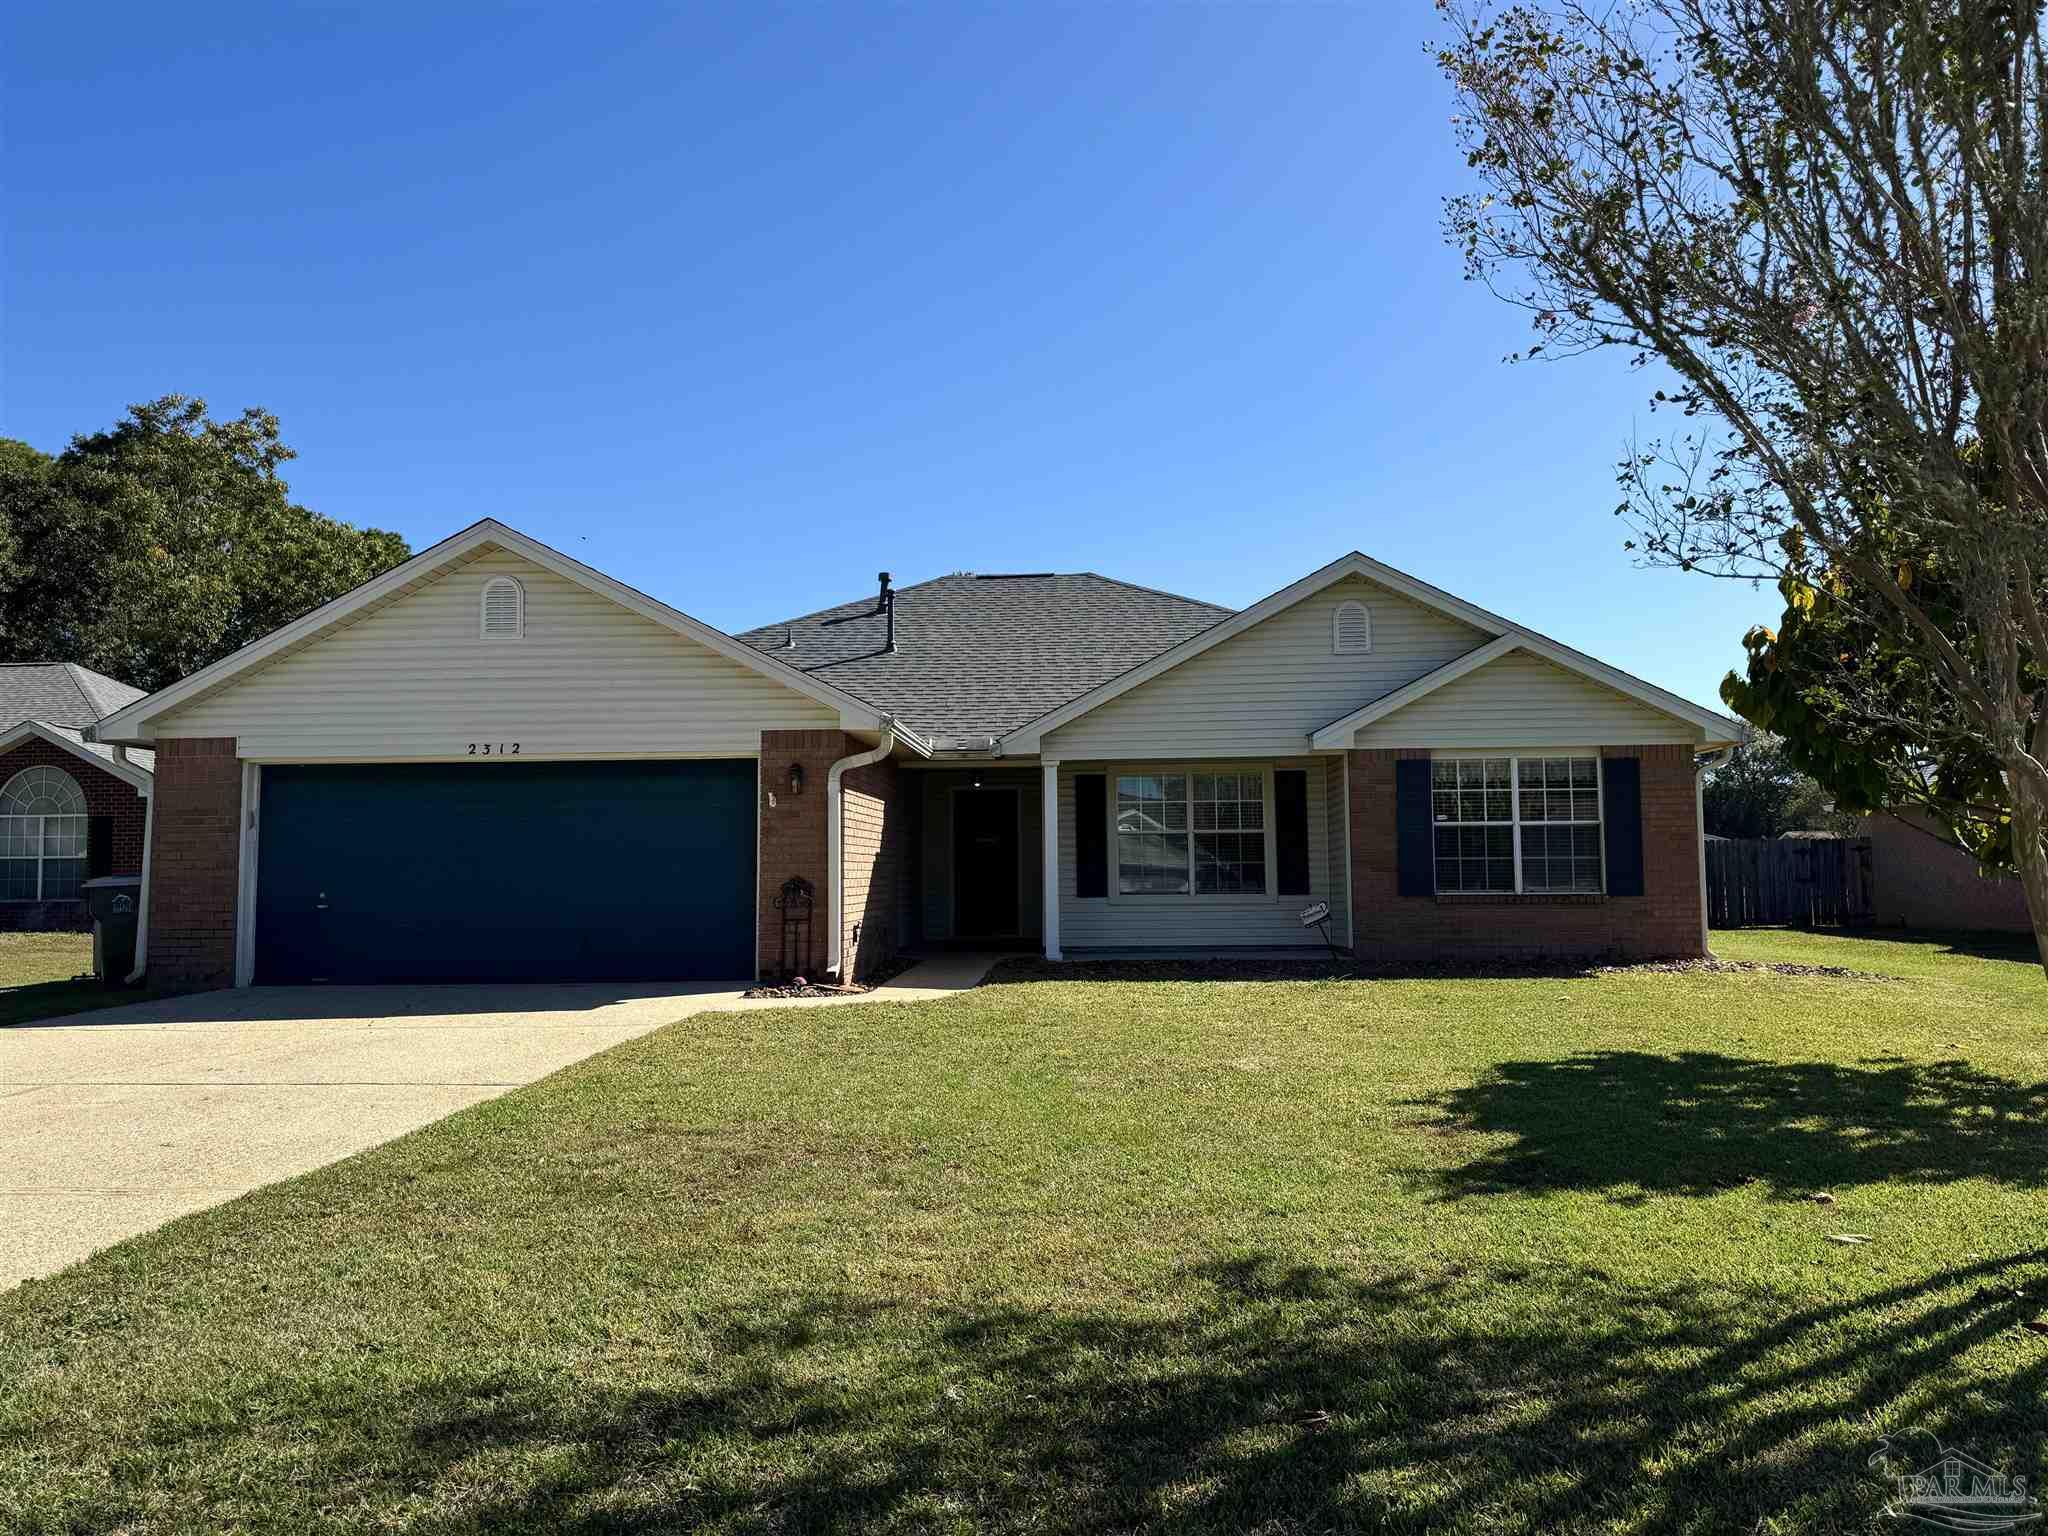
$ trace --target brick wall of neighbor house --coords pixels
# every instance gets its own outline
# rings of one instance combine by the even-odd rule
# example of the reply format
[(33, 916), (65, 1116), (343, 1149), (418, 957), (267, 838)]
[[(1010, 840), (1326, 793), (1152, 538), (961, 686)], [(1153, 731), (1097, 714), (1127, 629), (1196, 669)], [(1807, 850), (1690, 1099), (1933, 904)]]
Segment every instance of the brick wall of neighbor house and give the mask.
[[(86, 799), (88, 816), (110, 816), (113, 825), (112, 874), (140, 874), (146, 802), (131, 785), (69, 751), (33, 737), (0, 756), (0, 786), (27, 767), (42, 765), (58, 768), (72, 777)], [(83, 901), (0, 903), (0, 930), (86, 927), (89, 921)]]
[[(774, 905), (784, 882), (795, 875), (812, 882), (816, 901), (808, 951), (799, 958), (798, 971), (814, 979), (822, 974), (832, 955), (825, 924), (828, 895), (826, 810), (829, 769), (836, 760), (865, 750), (866, 744), (835, 729), (761, 732), (761, 774), (758, 956), (762, 976), (778, 975), (786, 966), (782, 914)], [(903, 827), (893, 813), (897, 774), (894, 764), (886, 762), (849, 772), (842, 781), (850, 813), (844, 828), (845, 907), (841, 933), (851, 955), (854, 926), (859, 924), (859, 953), (853, 957), (854, 975), (893, 949)], [(788, 790), (791, 764), (801, 764), (805, 778), (801, 794)]]
[(1604, 756), (1640, 758), (1645, 896), (1638, 898), (1544, 897), (1403, 897), (1398, 893), (1394, 788), (1396, 759), (1430, 755), (1416, 750), (1353, 751), (1350, 755), (1353, 907), (1357, 950), (1362, 959), (1423, 958), (1444, 953), (1533, 959), (1553, 955), (1609, 956), (1630, 959), (1699, 955), (1701, 951), (1701, 890), (1696, 818), (1694, 750), (1690, 745), (1604, 748)]
[(1931, 929), (2031, 932), (2031, 924), (2023, 888), (2016, 877), (1986, 878), (1974, 859), (1932, 829), (1933, 823), (1920, 812), (1909, 810), (1866, 817), (1862, 827), (1871, 842), (1874, 916), (1878, 925)]
[(151, 866), (147, 940), (149, 978), (152, 983), (189, 986), (230, 985), (233, 981), (235, 912), (238, 868), (241, 771), (234, 738), (168, 739), (157, 743), (155, 767), (156, 812)]
[(898, 932), (898, 889), (903, 860), (904, 828), (898, 810), (898, 769), (893, 761), (886, 760), (847, 773), (842, 782), (846, 809), (842, 845), (844, 864), (844, 910), (842, 916), (842, 951), (851, 964), (851, 977), (857, 980), (895, 953), (901, 941)]

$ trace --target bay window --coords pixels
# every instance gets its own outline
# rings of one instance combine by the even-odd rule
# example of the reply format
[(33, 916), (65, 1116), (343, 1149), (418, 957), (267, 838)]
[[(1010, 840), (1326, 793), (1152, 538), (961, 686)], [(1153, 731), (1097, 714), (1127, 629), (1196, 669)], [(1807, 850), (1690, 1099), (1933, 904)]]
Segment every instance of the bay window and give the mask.
[(1266, 774), (1257, 771), (1127, 774), (1117, 776), (1115, 817), (1118, 893), (1128, 895), (1264, 895), (1267, 891)]
[(1600, 762), (1596, 755), (1500, 756), (1436, 758), (1432, 764), (1432, 814), (1437, 891), (1449, 894), (1598, 894), (1603, 891)]

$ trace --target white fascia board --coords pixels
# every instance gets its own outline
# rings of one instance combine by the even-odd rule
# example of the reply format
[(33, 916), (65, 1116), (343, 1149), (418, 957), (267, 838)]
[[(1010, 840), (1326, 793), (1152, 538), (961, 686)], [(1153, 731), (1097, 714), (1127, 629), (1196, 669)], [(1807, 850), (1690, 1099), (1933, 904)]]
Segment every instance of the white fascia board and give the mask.
[(495, 545), (586, 588), (731, 660), (839, 712), (843, 729), (878, 730), (883, 718), (874, 708), (833, 685), (814, 678), (493, 519), (484, 519), (266, 636), (101, 720), (96, 728), (97, 740), (147, 746), (154, 740), (149, 728), (159, 716), (427, 577), (483, 545)]
[(102, 758), (85, 745), (38, 721), (26, 719), (0, 734), (0, 751), (7, 751), (32, 736), (69, 752), (80, 760), (125, 782), (146, 796), (152, 791), (153, 775), (133, 762), (124, 762), (117, 758)]
[[(1743, 729), (1738, 723), (1572, 649), (1355, 550), (1238, 613), (1001, 738), (1002, 752), (1037, 752), (1043, 736), (1347, 577), (1356, 575), (1500, 640), (1510, 638), (1520, 647), (1702, 729), (1709, 744), (1742, 740)], [(1314, 735), (1318, 738), (1342, 722), (1334, 722)]]
[(1495, 635), (1508, 627), (1507, 622), (1354, 551), (1229, 617), (1001, 738), (1003, 754), (1037, 752), (1043, 736), (1096, 708), (1350, 576), (1359, 575)]
[(1311, 746), (1320, 749), (1343, 749), (1351, 747), (1354, 731), (1406, 706), (1517, 648), (1521, 643), (1520, 636), (1509, 634), (1500, 636), (1427, 674), (1320, 728), (1310, 735)]

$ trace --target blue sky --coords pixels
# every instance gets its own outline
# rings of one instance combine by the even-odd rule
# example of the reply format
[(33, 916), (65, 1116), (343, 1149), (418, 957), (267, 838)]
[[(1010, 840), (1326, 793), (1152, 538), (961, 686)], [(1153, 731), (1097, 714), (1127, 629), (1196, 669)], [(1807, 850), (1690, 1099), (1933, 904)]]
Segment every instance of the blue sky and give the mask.
[(50, 449), (163, 391), (202, 394), (220, 415), (257, 402), (282, 417), (299, 500), (423, 545), (490, 514), (724, 628), (739, 629), (864, 594), (882, 567), (904, 584), (951, 570), (1087, 569), (1240, 606), (1355, 547), (1710, 705), (1750, 623), (1776, 620), (1774, 592), (1635, 568), (1622, 548), (1611, 466), (1648, 410), (1620, 359), (1505, 367), (1524, 322), (1463, 277), (1437, 230), (1440, 197), (1464, 185), (1445, 93), (1428, 59), (1429, 5), (929, 4), (301, 8), (11, 7), (4, 34), (4, 291), (0, 291), (0, 431)]

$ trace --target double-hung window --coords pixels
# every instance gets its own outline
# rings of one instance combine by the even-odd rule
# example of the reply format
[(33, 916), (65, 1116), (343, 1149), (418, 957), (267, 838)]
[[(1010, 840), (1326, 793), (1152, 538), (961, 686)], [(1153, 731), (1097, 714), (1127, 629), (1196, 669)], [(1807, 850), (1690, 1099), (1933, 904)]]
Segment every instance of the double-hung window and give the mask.
[(1260, 771), (1241, 773), (1120, 774), (1116, 782), (1116, 847), (1120, 895), (1264, 895), (1267, 890), (1266, 776)]
[(1432, 807), (1436, 884), (1439, 893), (1599, 894), (1603, 889), (1600, 762), (1597, 756), (1511, 756), (1438, 758), (1432, 764)]

